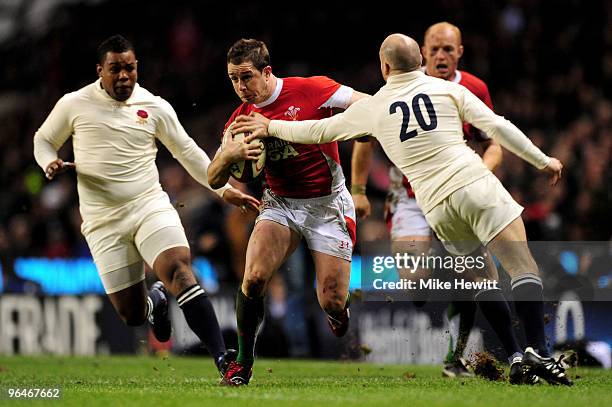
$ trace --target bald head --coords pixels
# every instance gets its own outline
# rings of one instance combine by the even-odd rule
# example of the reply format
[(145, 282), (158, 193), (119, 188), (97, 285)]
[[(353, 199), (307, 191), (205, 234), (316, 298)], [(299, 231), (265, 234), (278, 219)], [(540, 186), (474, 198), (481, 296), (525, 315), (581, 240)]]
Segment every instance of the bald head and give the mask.
[(453, 37), (457, 44), (461, 45), (462, 41), (461, 31), (458, 27), (448, 22), (444, 21), (431, 25), (426, 31), (424, 37), (424, 43), (427, 43), (428, 39), (432, 36), (439, 35), (445, 35)]
[(392, 34), (385, 39), (382, 44), (380, 50), (381, 65), (387, 64), (391, 71), (400, 71), (397, 73), (409, 72), (419, 69), (422, 63), (422, 59), (418, 43), (408, 36), (401, 34)]

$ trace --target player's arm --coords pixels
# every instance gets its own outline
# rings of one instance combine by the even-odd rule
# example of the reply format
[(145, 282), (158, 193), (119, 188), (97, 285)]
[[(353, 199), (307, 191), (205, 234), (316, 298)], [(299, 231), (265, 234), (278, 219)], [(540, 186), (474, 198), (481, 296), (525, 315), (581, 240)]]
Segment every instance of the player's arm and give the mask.
[(227, 183), (222, 183), (215, 188), (209, 183), (208, 174), (208, 169), (211, 161), (208, 156), (195, 142), (186, 132), (180, 123), (174, 110), (166, 101), (162, 106), (164, 113), (162, 116), (157, 129), (157, 137), (166, 147), (192, 177), (202, 185), (214, 192), (226, 201), (239, 206), (246, 205), (251, 208), (257, 210), (259, 203), (256, 199), (248, 195), (244, 194)]
[(366, 194), (366, 187), (372, 159), (373, 151), (373, 142), (366, 139), (364, 140), (355, 140), (353, 147), (351, 165), (351, 193), (354, 203), (357, 216), (363, 219), (367, 218), (371, 212), (371, 206)]
[(539, 169), (548, 172), (551, 176), (551, 184), (554, 186), (561, 177), (562, 164), (556, 158), (548, 157), (537, 147), (527, 137), (524, 133), (508, 120), (503, 117), (496, 114), (490, 109), (479, 99), (466, 89), (459, 86), (455, 87), (457, 93), (456, 98), (462, 119), (482, 130), (508, 150)]
[(370, 123), (370, 109), (369, 102), (372, 98), (363, 98), (352, 105), (344, 112), (331, 117), (319, 120), (292, 121), (270, 120), (257, 113), (253, 113), (249, 116), (238, 116), (232, 131), (236, 133), (247, 132), (251, 133), (244, 141), (249, 142), (255, 138), (263, 138), (269, 136), (300, 144), (324, 144), (336, 141), (344, 141), (366, 136), (373, 135)]
[[(234, 141), (232, 135), (227, 133), (224, 137), (226, 141), (224, 146), (218, 150), (208, 168), (208, 180), (213, 188), (217, 188), (227, 183), (230, 178), (230, 168), (233, 163), (245, 160), (253, 161), (257, 160), (262, 151), (258, 144), (248, 144), (243, 141)], [(233, 124), (228, 127), (226, 133), (232, 131)]]
[(53, 179), (55, 175), (59, 174), (71, 168), (75, 168), (75, 164), (64, 161), (57, 156), (57, 152), (70, 136), (74, 132), (69, 119), (68, 104), (67, 97), (63, 96), (57, 103), (43, 124), (35, 134), (34, 139), (34, 156), (37, 163), (44, 171), (46, 176), (49, 180)]
[[(490, 138), (478, 129), (474, 128), (475, 138), (481, 149), (483, 162), (488, 169), (493, 172), (502, 163), (503, 151), (501, 146), (498, 142), (491, 138)], [(487, 86), (483, 81), (478, 94), (474, 93), (481, 100), (492, 110), (494, 111), (492, 100)]]

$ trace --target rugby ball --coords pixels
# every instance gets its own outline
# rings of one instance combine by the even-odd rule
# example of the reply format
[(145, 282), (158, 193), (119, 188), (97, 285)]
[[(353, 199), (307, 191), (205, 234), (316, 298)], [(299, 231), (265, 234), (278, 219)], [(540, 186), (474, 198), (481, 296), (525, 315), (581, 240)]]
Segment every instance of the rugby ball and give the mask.
[[(244, 160), (230, 164), (230, 172), (231, 176), (240, 182), (247, 183), (252, 181), (260, 175), (265, 166), (266, 154), (265, 143), (260, 139), (255, 139), (250, 142), (251, 145), (256, 144), (260, 146), (261, 152), (257, 160), (253, 161)], [(224, 134), (222, 142), (222, 149), (224, 148), (228, 141), (233, 138), (233, 141), (240, 142), (245, 139), (246, 135), (243, 133), (232, 135), (231, 130), (231, 124)]]

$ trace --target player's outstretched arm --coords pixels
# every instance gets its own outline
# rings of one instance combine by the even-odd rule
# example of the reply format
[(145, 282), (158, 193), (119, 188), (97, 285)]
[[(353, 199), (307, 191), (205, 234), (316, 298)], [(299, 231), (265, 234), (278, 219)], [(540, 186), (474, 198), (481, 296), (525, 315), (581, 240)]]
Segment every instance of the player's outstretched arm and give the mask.
[(351, 165), (351, 193), (354, 203), (357, 216), (361, 219), (367, 218), (371, 213), (371, 206), (366, 194), (366, 187), (372, 159), (373, 149), (373, 141), (360, 141), (356, 140), (353, 145)]
[(562, 165), (558, 159), (546, 156), (524, 133), (508, 120), (501, 116), (496, 115), (479, 99), (464, 88), (458, 86), (454, 88), (457, 92), (456, 98), (459, 102), (460, 111), (462, 119), (482, 130), (488, 135), (492, 137), (504, 147), (522, 159), (528, 162), (538, 169), (548, 172), (551, 176), (551, 185), (555, 186), (561, 177)]
[(369, 102), (372, 98), (364, 98), (353, 104), (344, 112), (331, 117), (319, 120), (292, 121), (274, 120), (269, 121), (256, 113), (249, 116), (242, 116), (237, 118), (235, 132), (251, 132), (252, 134), (245, 139), (247, 142), (257, 137), (271, 136), (294, 143), (309, 144), (324, 144), (336, 141), (344, 141), (366, 136), (372, 135), (371, 124), (371, 114), (369, 110)]

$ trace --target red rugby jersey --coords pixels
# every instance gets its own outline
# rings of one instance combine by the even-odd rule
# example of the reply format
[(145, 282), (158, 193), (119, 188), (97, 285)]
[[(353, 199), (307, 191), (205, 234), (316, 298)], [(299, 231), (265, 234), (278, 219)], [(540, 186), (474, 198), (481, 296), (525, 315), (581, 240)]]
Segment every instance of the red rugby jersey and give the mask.
[[(489, 107), (493, 111), (493, 106), (487, 85), (484, 81), (472, 74), (465, 71), (457, 70), (453, 82), (461, 84), (469, 90)], [(482, 141), (489, 138), (482, 132), (468, 123), (463, 124), (464, 137), (466, 140), (470, 140), (474, 139), (478, 141)], [(414, 193), (408, 179), (404, 176), (402, 184), (406, 189), (407, 194), (410, 198), (414, 198)]]
[[(339, 159), (337, 142), (319, 145), (296, 144), (270, 137), (265, 139), (267, 151), (265, 173), (267, 184), (274, 193), (283, 197), (303, 199), (328, 195), (339, 190), (345, 182)], [(317, 76), (305, 78), (299, 77), (277, 78), (277, 87), (271, 98), (260, 104), (243, 103), (234, 111), (225, 125), (225, 130), (233, 122), (238, 115), (247, 115), (252, 112), (258, 112), (269, 119), (284, 120), (316, 120), (331, 116), (333, 107), (340, 107), (332, 97), (342, 86), (328, 77)]]

